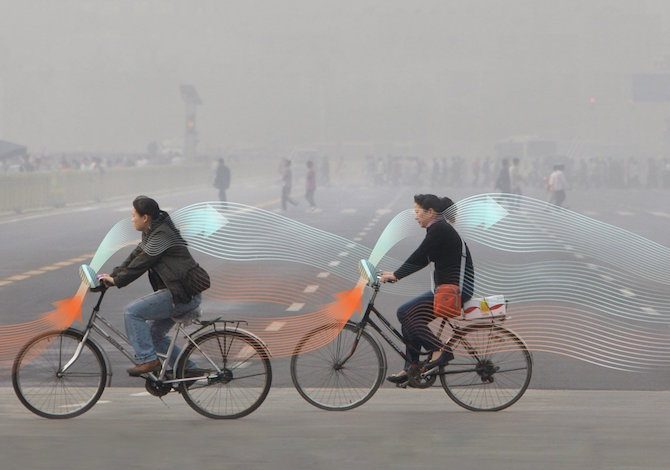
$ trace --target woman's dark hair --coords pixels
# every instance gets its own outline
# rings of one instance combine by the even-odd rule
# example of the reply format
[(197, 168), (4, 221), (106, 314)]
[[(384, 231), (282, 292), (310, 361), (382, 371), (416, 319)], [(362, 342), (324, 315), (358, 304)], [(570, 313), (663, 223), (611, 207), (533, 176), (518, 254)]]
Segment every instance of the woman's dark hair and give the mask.
[(133, 201), (133, 206), (139, 215), (143, 216), (145, 215), (149, 215), (154, 223), (166, 223), (175, 233), (181, 243), (186, 244), (186, 242), (182, 237), (179, 231), (172, 221), (167, 212), (160, 210), (158, 203), (153, 199), (143, 195), (139, 195)]
[(147, 215), (156, 220), (159, 216), (161, 211), (157, 202), (153, 199), (143, 195), (140, 195), (133, 200), (133, 206), (137, 213), (142, 216)]
[(443, 214), (450, 222), (455, 222), (455, 210), (454, 203), (449, 197), (438, 197), (433, 194), (419, 194), (414, 196), (414, 202), (425, 210), (433, 209), (435, 212)]

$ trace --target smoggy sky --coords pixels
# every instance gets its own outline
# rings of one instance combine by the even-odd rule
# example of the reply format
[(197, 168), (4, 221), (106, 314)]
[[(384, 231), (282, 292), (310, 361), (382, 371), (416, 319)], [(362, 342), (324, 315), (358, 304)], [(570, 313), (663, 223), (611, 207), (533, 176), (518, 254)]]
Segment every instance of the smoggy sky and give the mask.
[(195, 85), (204, 103), (197, 111), (201, 151), (257, 146), (280, 149), (324, 143), (363, 142), (408, 142), (443, 151), (472, 152), (490, 150), (495, 142), (513, 135), (528, 134), (566, 141), (596, 141), (634, 145), (655, 153), (664, 149), (663, 133), (670, 110), (669, 103), (641, 104), (631, 100), (631, 73), (670, 71), (670, 2), (659, 0), (616, 1), (610, 0), (405, 1), (391, 0), (181, 1), (17, 1), (0, 0), (0, 138), (25, 144), (33, 153), (81, 150), (143, 152), (150, 140), (182, 142), (185, 110), (178, 88), (182, 82)]

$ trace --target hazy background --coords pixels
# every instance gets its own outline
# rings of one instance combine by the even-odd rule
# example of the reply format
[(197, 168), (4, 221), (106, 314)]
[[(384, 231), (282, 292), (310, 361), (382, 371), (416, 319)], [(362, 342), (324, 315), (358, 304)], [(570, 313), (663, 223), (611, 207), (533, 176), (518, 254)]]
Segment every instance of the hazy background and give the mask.
[(670, 72), (670, 5), (666, 0), (510, 1), (412, 1), (382, 0), (330, 1), (307, 0), (273, 1), (12, 1), (0, 0), (0, 138), (26, 145), (30, 152), (91, 151), (144, 152), (150, 141), (182, 143), (185, 108), (179, 93), (180, 83), (194, 84), (204, 103), (198, 110), (199, 152), (258, 147), (279, 151), (311, 145), (406, 145), (424, 156), (492, 154), (494, 142), (516, 135), (533, 135), (562, 142), (593, 142), (624, 146), (637, 155), (659, 156), (667, 151), (669, 130), (670, 104), (636, 102), (631, 94), (633, 74)]

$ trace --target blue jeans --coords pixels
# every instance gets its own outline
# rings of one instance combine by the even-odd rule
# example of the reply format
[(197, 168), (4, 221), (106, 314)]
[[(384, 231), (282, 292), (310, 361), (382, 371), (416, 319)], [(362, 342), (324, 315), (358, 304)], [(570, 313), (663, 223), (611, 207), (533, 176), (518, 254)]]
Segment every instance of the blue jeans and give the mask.
[[(136, 361), (140, 364), (152, 361), (157, 359), (157, 352), (166, 354), (171, 340), (165, 336), (175, 323), (171, 317), (179, 316), (197, 308), (201, 302), (201, 295), (197, 294), (186, 304), (173, 304), (172, 293), (167, 289), (162, 289), (142, 297), (133, 302), (126, 307), (124, 316), (125, 326), (129, 341), (135, 351)], [(168, 366), (172, 366), (182, 351), (176, 345), (168, 361)]]

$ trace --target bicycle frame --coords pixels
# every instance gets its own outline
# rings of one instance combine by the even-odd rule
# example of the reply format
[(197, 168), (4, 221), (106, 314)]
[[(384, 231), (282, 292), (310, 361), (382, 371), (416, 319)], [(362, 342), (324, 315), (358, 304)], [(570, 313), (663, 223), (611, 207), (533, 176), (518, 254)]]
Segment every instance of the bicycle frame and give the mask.
[[(405, 341), (401, 332), (394, 328), (381, 312), (375, 308), (374, 303), (376, 297), (379, 292), (380, 286), (377, 284), (372, 286), (374, 291), (369, 301), (365, 312), (360, 322), (356, 323), (358, 330), (357, 335), (350, 352), (341, 362), (339, 366), (343, 365), (352, 357), (355, 352), (363, 330), (369, 325), (383, 338), (392, 349), (406, 361), (407, 356), (392, 338), (391, 340), (384, 329), (400, 342), (407, 347), (411, 347)], [(465, 330), (452, 323), (446, 318), (442, 318), (437, 337), (441, 336), (445, 326), (448, 323), (454, 332), (447, 341), (441, 343), (448, 347), (458, 341), (463, 341), (465, 349), (476, 357), (477, 355), (476, 349), (471, 346), (464, 338), (465, 334)], [(471, 370), (461, 370), (444, 371), (439, 374), (453, 374), (467, 372)], [(375, 322), (371, 314), (374, 313), (381, 322), (381, 326)]]
[[(131, 345), (127, 336), (117, 329), (99, 313), (102, 300), (107, 289), (91, 289), (101, 293), (83, 332), (83, 336), (73, 355), (62, 368), (60, 373), (65, 373), (79, 357), (85, 343), (89, 338), (91, 331), (98, 333), (132, 362), (136, 364), (134, 357), (119, 341), (96, 323), (98, 321), (108, 328), (127, 345)], [(151, 381), (171, 384), (202, 379), (208, 379), (210, 375), (197, 376), (180, 379), (165, 379), (168, 368), (168, 359), (174, 350), (179, 335), (183, 334), (185, 339), (194, 345), (213, 367), (215, 371), (212, 375), (221, 374), (222, 370), (216, 364), (199, 346), (195, 340), (195, 335), (209, 326), (213, 326), (216, 332), (216, 322), (223, 322), (225, 331), (228, 323), (236, 323), (235, 332), (241, 321), (227, 321), (218, 319), (201, 323), (201, 327), (191, 334), (187, 333), (182, 323), (177, 321), (177, 325), (166, 354), (157, 354), (165, 358), (158, 376), (153, 373), (147, 374)], [(109, 375), (111, 381), (111, 366)], [(179, 357), (174, 363), (178, 363)]]

